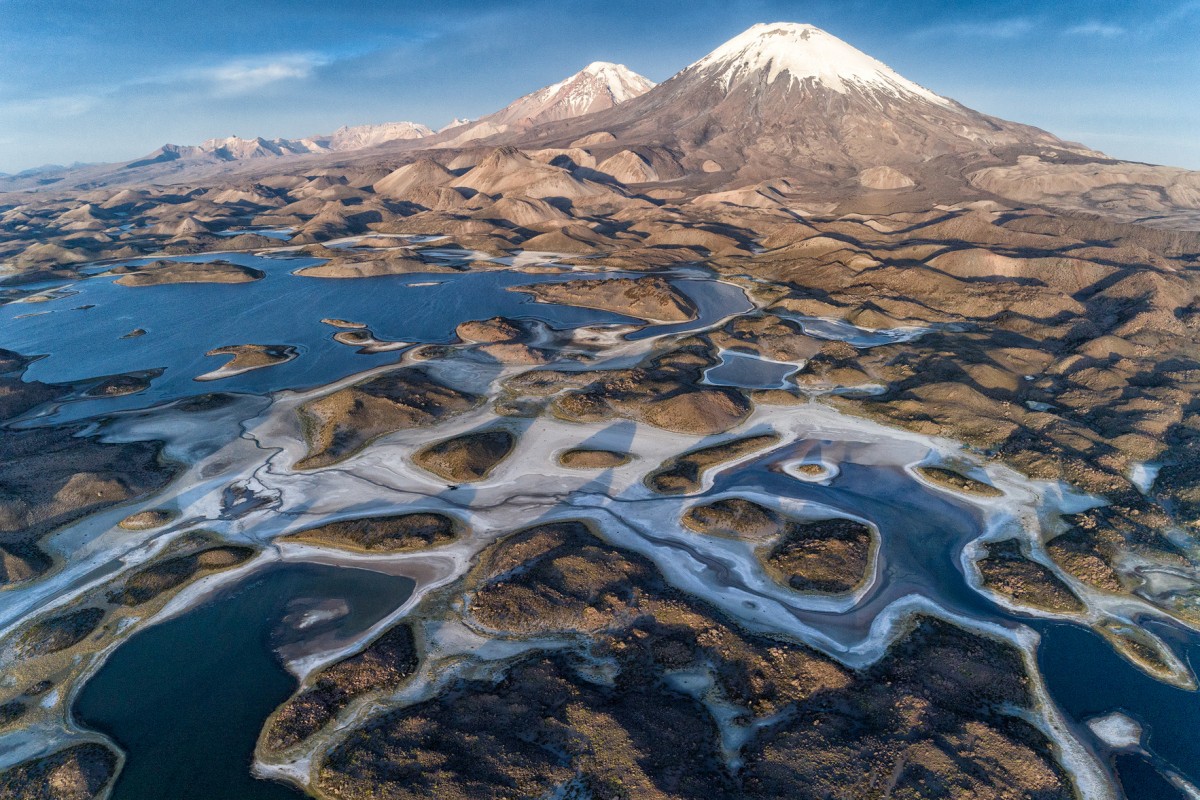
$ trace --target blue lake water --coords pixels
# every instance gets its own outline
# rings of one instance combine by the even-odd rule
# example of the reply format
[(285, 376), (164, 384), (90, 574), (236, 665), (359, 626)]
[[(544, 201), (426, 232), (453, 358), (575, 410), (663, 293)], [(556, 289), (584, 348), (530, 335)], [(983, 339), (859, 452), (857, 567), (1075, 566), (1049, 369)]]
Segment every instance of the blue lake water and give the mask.
[[(404, 602), (412, 592), (413, 581), (363, 570), (304, 564), (270, 566), (180, 616), (137, 633), (117, 648), (95, 676), (85, 684), (74, 705), (74, 715), (81, 725), (108, 734), (127, 755), (110, 800), (299, 800), (307, 795), (287, 785), (255, 778), (250, 770), (254, 747), (265, 718), (296, 689), (296, 680), (281, 665), (274, 648), (283, 642), (293, 646), (305, 635), (329, 634), (331, 629), (348, 638), (366, 630)], [(300, 631), (284, 625), (284, 620), (297, 606), (319, 601), (341, 601), (347, 612), (334, 622), (320, 623)]]
[[(1119, 656), (1100, 636), (1076, 624), (1048, 622), (1006, 611), (969, 586), (958, 563), (963, 544), (979, 535), (981, 519), (973, 507), (949, 494), (924, 488), (904, 471), (855, 463), (857, 452), (869, 456), (869, 446), (809, 441), (797, 445), (815, 457), (834, 447), (828, 454), (839, 462), (840, 474), (827, 486), (802, 482), (767, 467), (772, 462), (793, 457), (779, 452), (751, 461), (741, 469), (718, 475), (709, 495), (742, 489), (824, 504), (875, 523), (882, 532), (880, 580), (850, 612), (801, 612), (796, 615), (842, 643), (851, 644), (866, 635), (870, 621), (889, 603), (913, 592), (929, 596), (941, 606), (965, 617), (1008, 626), (1029, 625), (1042, 635), (1037, 661), (1053, 700), (1086, 738), (1092, 737), (1084, 725), (1089, 718), (1121, 710), (1140, 721), (1147, 731), (1148, 760), (1136, 755), (1120, 755), (1114, 760), (1128, 800), (1178, 800), (1183, 797), (1157, 770), (1163, 767), (1200, 786), (1200, 738), (1194, 734), (1200, 719), (1200, 693), (1185, 691), (1153, 679)], [(1156, 624), (1152, 629), (1173, 645), (1194, 670), (1200, 666), (1200, 635)]]
[(798, 371), (799, 367), (795, 364), (767, 360), (751, 354), (744, 354), (731, 351), (722, 351), (720, 363), (706, 370), (704, 376), (705, 382), (714, 385), (729, 386), (753, 389), (762, 389), (785, 388), (789, 385), (787, 378)]
[[(175, 284), (141, 287), (118, 286), (112, 277), (96, 276), (68, 285), (74, 294), (43, 303), (10, 303), (0, 307), (0, 329), (5, 333), (3, 347), (28, 355), (47, 354), (28, 368), (25, 379), (59, 384), (113, 374), (164, 369), (147, 390), (136, 395), (72, 403), (56, 414), (56, 421), (150, 405), (170, 399), (216, 391), (264, 393), (280, 389), (318, 386), (398, 358), (395, 352), (366, 355), (331, 339), (336, 330), (319, 320), (336, 317), (366, 324), (379, 339), (419, 343), (450, 343), (459, 322), (498, 316), (538, 320), (560, 330), (598, 324), (635, 324), (640, 321), (605, 311), (536, 302), (530, 295), (506, 290), (515, 286), (575, 279), (593, 274), (531, 274), (508, 270), (418, 274), (354, 279), (323, 279), (293, 275), (294, 270), (319, 263), (322, 259), (295, 256), (284, 258), (239, 253), (189, 256), (192, 261), (226, 260), (265, 271), (265, 279), (244, 284)], [(750, 305), (739, 288), (714, 281), (679, 278), (673, 282), (699, 306), (699, 320), (678, 324), (645, 326), (633, 335), (640, 338), (703, 326)], [(291, 345), (299, 352), (293, 361), (213, 382), (196, 382), (195, 377), (220, 367), (229, 358), (204, 356), (210, 349), (239, 344)], [(147, 333), (133, 338), (122, 338), (138, 327)], [(622, 275), (614, 272), (594, 279)]]
[[(1196, 734), (1200, 719), (1200, 693), (1182, 690), (1156, 680), (1129, 665), (1098, 635), (1081, 627), (1063, 624), (1033, 623), (1043, 637), (1038, 660), (1049, 690), (1064, 712), (1077, 722), (1119, 710), (1137, 719), (1146, 731), (1146, 747), (1156, 759), (1160, 759), (1195, 785), (1200, 785), (1200, 738)], [(1131, 755), (1117, 760), (1129, 774), (1128, 778), (1118, 769), (1130, 800), (1176, 799), (1184, 796), (1160, 779), (1146, 777), (1154, 772), (1149, 763)], [(1171, 632), (1168, 638), (1193, 669), (1200, 666), (1200, 636)], [(1164, 629), (1156, 626), (1155, 633), (1162, 633)]]
[[(398, 359), (397, 352), (366, 355), (332, 340), (335, 329), (319, 321), (327, 317), (363, 323), (380, 339), (420, 343), (450, 343), (459, 322), (498, 316), (537, 320), (559, 330), (599, 324), (639, 324), (637, 320), (603, 311), (543, 303), (507, 288), (541, 282), (620, 277), (623, 273), (530, 274), (511, 270), (435, 273), (338, 280), (301, 277), (292, 273), (321, 259), (212, 253), (187, 260), (224, 259), (261, 269), (267, 277), (248, 284), (186, 284), (122, 288), (109, 277), (89, 277), (63, 286), (74, 294), (43, 303), (0, 304), (1, 347), (29, 355), (46, 354), (27, 371), (26, 379), (62, 383), (114, 374), (164, 369), (147, 391), (132, 396), (71, 402), (54, 419), (75, 419), (215, 391), (258, 393), (317, 386)], [(84, 688), (75, 710), (82, 721), (112, 735), (130, 754), (113, 800), (232, 798), (239, 800), (293, 800), (301, 795), (289, 787), (251, 778), (249, 757), (264, 717), (295, 688), (273, 652), (272, 640), (289, 605), (296, 597), (339, 597), (352, 608), (342, 625), (366, 627), (403, 601), (412, 584), (364, 571), (293, 565), (271, 569), (185, 615), (131, 637)], [(1165, 766), (1200, 784), (1200, 746), (1193, 730), (1200, 719), (1200, 696), (1150, 679), (1116, 655), (1102, 639), (1078, 626), (1044, 623), (1003, 611), (967, 585), (957, 561), (962, 545), (979, 534), (980, 519), (968, 504), (922, 487), (905, 473), (832, 454), (843, 470), (828, 486), (807, 484), (766, 468), (763, 459), (718, 476), (713, 492), (750, 489), (829, 505), (873, 521), (884, 531), (884, 571), (878, 584), (848, 614), (805, 612), (803, 616), (834, 639), (848, 644), (864, 637), (878, 611), (895, 599), (918, 592), (967, 617), (1008, 625), (1031, 624), (1043, 634), (1039, 662), (1053, 698), (1080, 726), (1089, 717), (1122, 709), (1146, 725), (1151, 757), (1119, 756), (1114, 763), (1130, 800), (1179, 797), (1156, 769)], [(739, 288), (704, 278), (678, 274), (671, 281), (698, 305), (698, 320), (668, 325), (642, 325), (630, 339), (698, 329), (752, 307)], [(203, 356), (211, 348), (248, 343), (294, 346), (299, 357), (289, 362), (216, 382), (196, 382), (194, 377), (219, 367), (226, 359)], [(726, 352), (706, 376), (710, 382), (756, 389), (779, 385), (795, 367)], [(910, 340), (926, 330), (870, 331), (837, 321), (795, 317), (809, 334), (867, 347)], [(1177, 634), (1175, 645), (1200, 666), (1200, 637)], [(122, 338), (136, 327), (147, 331), (142, 337)]]

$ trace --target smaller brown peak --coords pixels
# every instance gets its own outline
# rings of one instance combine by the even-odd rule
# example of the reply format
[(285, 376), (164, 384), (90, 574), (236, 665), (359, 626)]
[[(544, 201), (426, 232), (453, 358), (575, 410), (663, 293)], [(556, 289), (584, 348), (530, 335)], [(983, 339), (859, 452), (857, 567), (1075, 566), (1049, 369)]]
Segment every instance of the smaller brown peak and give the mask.
[(65, 212), (59, 216), (59, 220), (96, 220), (106, 218), (106, 215), (101, 214), (99, 207), (91, 203), (85, 203)]
[(606, 144), (617, 141), (616, 136), (607, 131), (598, 131), (576, 139), (570, 143), (570, 147), (584, 148), (591, 146)]
[(441, 186), (453, 180), (455, 175), (440, 163), (426, 156), (413, 162), (397, 168), (373, 184), (373, 188), (377, 194), (395, 197), (420, 189)]
[(332, 202), (327, 204), (318, 214), (309, 221), (309, 224), (324, 223), (346, 223), (348, 216), (346, 208), (339, 203)]
[(100, 204), (100, 208), (109, 209), (118, 208), (123, 206), (132, 205), (142, 202), (147, 199), (147, 193), (126, 188), (119, 191), (109, 197)]
[(181, 236), (205, 233), (209, 233), (211, 230), (209, 226), (194, 216), (189, 215), (180, 221), (176, 227), (174, 232), (176, 236)]
[(494, 148), (475, 168), (500, 168), (513, 166), (518, 167), (534, 166), (538, 163), (523, 151), (511, 145), (504, 145)]

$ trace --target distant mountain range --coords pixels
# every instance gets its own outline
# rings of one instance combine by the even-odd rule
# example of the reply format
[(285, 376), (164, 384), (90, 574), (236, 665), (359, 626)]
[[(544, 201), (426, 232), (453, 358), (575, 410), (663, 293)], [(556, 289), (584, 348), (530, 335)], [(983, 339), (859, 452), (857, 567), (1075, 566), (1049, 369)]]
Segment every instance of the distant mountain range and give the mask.
[(297, 139), (278, 138), (269, 140), (260, 137), (249, 139), (234, 136), (211, 139), (196, 146), (167, 144), (147, 156), (124, 165), (129, 169), (178, 160), (200, 160), (224, 162), (354, 150), (377, 145), (392, 141), (417, 139), (434, 134), (431, 129), (422, 124), (410, 122), (393, 122), (340, 128), (331, 134)]
[[(0, 191), (85, 189), (144, 183), (177, 183), (240, 178), (348, 165), (389, 170), (425, 159), (421, 174), (444, 178), (433, 167), (459, 173), (483, 161), (495, 146), (518, 147), (538, 162), (568, 168), (581, 186), (614, 181), (629, 185), (684, 181), (690, 192), (740, 189), (767, 180), (790, 179), (796, 187), (883, 190), (936, 188), (945, 195), (965, 191), (1121, 215), (1126, 219), (1167, 218), (1186, 223), (1200, 212), (1200, 182), (1197, 173), (1116, 161), (1083, 145), (1062, 140), (1043, 130), (983, 114), (911, 81), (834, 36), (809, 24), (775, 23), (751, 27), (659, 85), (619, 64), (596, 62), (564, 80), (521, 97), (499, 111), (473, 121), (458, 120), (437, 132), (412, 121), (347, 127), (326, 135), (297, 139), (216, 139), (194, 146), (167, 145), (142, 158), (122, 164), (88, 165), (0, 177)], [(511, 151), (498, 161), (507, 171), (523, 161)]]
[(780, 23), (755, 25), (658, 86), (605, 113), (544, 127), (525, 141), (547, 146), (567, 146), (580, 137), (602, 129), (627, 146), (650, 146), (672, 150), (686, 169), (732, 171), (747, 179), (788, 175), (799, 169), (820, 173), (855, 172), (880, 165), (900, 166), (923, 163), (939, 156), (1010, 146), (1053, 148), (1091, 156), (1101, 155), (1080, 145), (1067, 143), (1042, 130), (984, 115), (903, 78), (884, 64), (812, 25)]
[[(69, 167), (49, 166), (10, 175), (0, 174), (0, 190), (28, 189), (48, 185), (106, 185), (136, 176), (138, 180), (153, 180), (176, 173), (246, 161), (339, 153), (360, 150), (389, 143), (413, 141), (436, 135), (434, 129), (420, 123), (405, 121), (342, 127), (330, 134), (298, 138), (243, 138), (235, 136), (210, 139), (198, 145), (167, 144), (146, 155), (129, 162), (112, 164), (76, 164)], [(544, 123), (568, 119), (607, 109), (644, 93), (656, 84), (622, 65), (596, 61), (565, 79), (519, 98), (501, 110), (477, 120), (457, 119), (436, 133), (447, 135), (441, 139), (441, 147), (451, 147), (508, 133), (521, 133)]]

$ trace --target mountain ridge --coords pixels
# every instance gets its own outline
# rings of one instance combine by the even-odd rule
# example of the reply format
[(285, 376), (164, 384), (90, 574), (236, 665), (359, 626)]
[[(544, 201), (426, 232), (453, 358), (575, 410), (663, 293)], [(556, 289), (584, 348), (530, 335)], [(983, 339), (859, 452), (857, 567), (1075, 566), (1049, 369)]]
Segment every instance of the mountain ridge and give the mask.
[(592, 62), (575, 74), (520, 97), (498, 111), (476, 120), (456, 118), (438, 131), (416, 122), (392, 122), (340, 127), (332, 133), (296, 138), (239, 137), (235, 136), (210, 138), (198, 145), (165, 144), (150, 153), (129, 161), (85, 165), (0, 176), (0, 190), (37, 190), (40, 186), (89, 187), (129, 183), (130, 172), (148, 180), (198, 170), (201, 174), (219, 171), (224, 165), (305, 156), (332, 156), (386, 146), (403, 146), (426, 138), (435, 146), (456, 147), (509, 132), (521, 132), (541, 124), (610, 108), (647, 90), (654, 83), (622, 65), (609, 62)]
[(940, 156), (969, 154), (999, 147), (1051, 148), (1097, 158), (1104, 155), (1033, 127), (985, 115), (905, 79), (885, 65), (822, 30), (795, 22), (754, 25), (644, 94), (614, 108), (583, 118), (543, 126), (515, 144), (557, 148), (586, 135), (605, 130), (625, 147), (654, 144), (675, 149), (684, 165), (698, 171), (706, 161), (721, 165), (721, 172), (748, 180), (801, 172), (842, 179), (872, 167), (922, 164)]
[[(753, 189), (764, 182), (785, 181), (813, 207), (824, 207), (856, 194), (887, 191), (890, 203), (995, 199), (1030, 202), (1033, 197), (1021, 187), (1032, 180), (1042, 185), (1035, 198), (1056, 208), (1111, 215), (1127, 221), (1160, 220), (1165, 224), (1200, 225), (1192, 175), (1157, 167), (1126, 170), (1123, 162), (1035, 127), (987, 115), (908, 80), (883, 63), (819, 28), (801, 23), (763, 23), (738, 34), (656, 86), (621, 65), (597, 61), (565, 79), (524, 95), (498, 111), (474, 121), (458, 120), (435, 134), (422, 126), (405, 138), (366, 132), (358, 137), (342, 134), (352, 149), (334, 149), (320, 137), (297, 140), (216, 140), (196, 158), (196, 151), (170, 145), (139, 161), (0, 179), (0, 191), (77, 191), (150, 182), (204, 184), (263, 180), (273, 176), (356, 170), (368, 186), (415, 160), (429, 159), (460, 176), (501, 146), (512, 146), (583, 181), (636, 188), (628, 196), (662, 191), (684, 197), (739, 192), (759, 203), (774, 194)], [(437, 198), (420, 194), (438, 207), (459, 205), (455, 190), (439, 185)], [(407, 179), (396, 178), (388, 192), (404, 194)]]
[(455, 128), (456, 133), (436, 146), (453, 147), (515, 131), (524, 131), (546, 123), (570, 119), (610, 109), (641, 95), (655, 86), (653, 82), (620, 64), (599, 61), (591, 63), (567, 78), (522, 96), (500, 110), (470, 123), (462, 129)]

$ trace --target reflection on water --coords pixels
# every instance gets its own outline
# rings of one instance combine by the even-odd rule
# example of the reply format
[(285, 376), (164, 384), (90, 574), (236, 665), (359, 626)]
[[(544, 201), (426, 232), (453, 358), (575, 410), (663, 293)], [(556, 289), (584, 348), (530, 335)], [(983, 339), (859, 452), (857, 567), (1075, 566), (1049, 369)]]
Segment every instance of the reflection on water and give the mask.
[[(295, 679), (280, 664), (274, 648), (296, 648), (301, 640), (332, 636), (343, 642), (365, 631), (401, 604), (411, 595), (413, 581), (368, 571), (307, 564), (284, 564), (271, 566), (187, 613), (141, 632), (119, 646), (96, 675), (84, 685), (73, 710), (80, 724), (111, 736), (128, 756), (112, 792), (112, 800), (293, 800), (306, 796), (289, 786), (254, 778), (250, 772), (252, 753), (264, 719), (296, 689)], [(313, 604), (340, 610), (314, 619)]]

